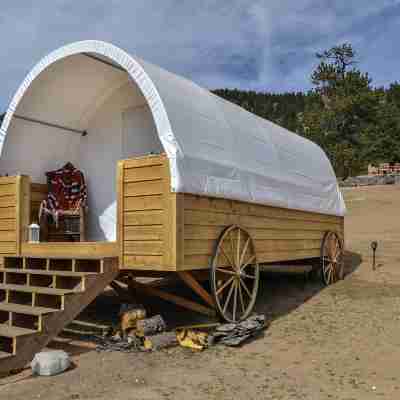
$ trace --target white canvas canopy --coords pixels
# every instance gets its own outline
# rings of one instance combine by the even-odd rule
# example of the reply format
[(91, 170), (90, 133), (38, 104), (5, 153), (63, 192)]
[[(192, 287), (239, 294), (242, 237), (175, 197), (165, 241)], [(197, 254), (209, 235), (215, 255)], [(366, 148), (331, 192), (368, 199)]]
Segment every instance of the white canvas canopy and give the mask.
[(42, 59), (27, 76), (13, 98), (0, 129), (0, 173), (31, 175), (34, 182), (45, 182), (45, 171), (56, 169), (69, 160), (85, 173), (88, 182), (90, 207), (89, 237), (94, 240), (115, 240), (116, 212), (115, 172), (117, 160), (151, 153), (166, 152), (170, 162), (173, 191), (233, 199), (340, 216), (344, 215), (345, 208), (331, 164), (322, 150), (315, 144), (214, 95), (194, 83), (141, 60), (110, 44), (97, 41), (82, 41), (62, 47)]

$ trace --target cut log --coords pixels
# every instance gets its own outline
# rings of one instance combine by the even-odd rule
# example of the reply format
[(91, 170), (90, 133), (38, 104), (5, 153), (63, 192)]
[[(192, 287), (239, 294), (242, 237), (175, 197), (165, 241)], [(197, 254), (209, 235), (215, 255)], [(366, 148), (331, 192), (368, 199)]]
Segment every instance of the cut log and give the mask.
[(146, 337), (144, 341), (144, 348), (147, 350), (151, 350), (153, 351), (174, 346), (178, 344), (177, 338), (175, 332), (165, 332), (163, 333)]

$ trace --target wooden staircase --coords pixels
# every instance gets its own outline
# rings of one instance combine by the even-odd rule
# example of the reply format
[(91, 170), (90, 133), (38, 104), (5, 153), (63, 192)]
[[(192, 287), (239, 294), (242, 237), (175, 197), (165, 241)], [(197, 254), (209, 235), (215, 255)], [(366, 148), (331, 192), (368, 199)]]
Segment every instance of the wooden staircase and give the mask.
[(55, 337), (88, 305), (116, 278), (119, 272), (118, 265), (118, 258), (82, 259), (62, 259), (19, 257), (5, 257), (3, 266), (0, 270), (0, 375), (23, 367), (32, 360), (35, 354), (40, 351)]

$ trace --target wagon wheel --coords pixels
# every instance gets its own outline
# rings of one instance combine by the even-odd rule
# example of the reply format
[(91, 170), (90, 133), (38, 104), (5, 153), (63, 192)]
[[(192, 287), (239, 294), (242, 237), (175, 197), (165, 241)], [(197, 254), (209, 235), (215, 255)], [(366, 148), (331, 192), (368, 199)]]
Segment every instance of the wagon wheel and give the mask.
[(322, 280), (325, 285), (330, 285), (343, 278), (344, 261), (343, 258), (343, 243), (337, 233), (332, 231), (327, 231), (324, 236), (321, 247), (321, 258), (322, 266), (321, 270)]
[(210, 270), (211, 290), (217, 310), (223, 319), (230, 322), (237, 322), (246, 318), (251, 312), (254, 306), (256, 300), (259, 284), (259, 266), (256, 259), (256, 255), (253, 240), (247, 231), (237, 225), (232, 225), (224, 230), (218, 240), (215, 249)]

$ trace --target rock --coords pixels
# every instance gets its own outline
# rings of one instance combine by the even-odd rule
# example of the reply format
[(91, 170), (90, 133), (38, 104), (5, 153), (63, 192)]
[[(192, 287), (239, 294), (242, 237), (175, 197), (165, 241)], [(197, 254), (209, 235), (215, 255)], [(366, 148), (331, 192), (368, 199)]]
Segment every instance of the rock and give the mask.
[(219, 343), (224, 344), (228, 346), (239, 346), (247, 340), (255, 336), (265, 329), (267, 325), (264, 315), (255, 315), (245, 320), (235, 324), (234, 323), (224, 324), (217, 327), (210, 340), (213, 343)]
[(165, 331), (166, 329), (166, 324), (161, 315), (156, 315), (156, 316), (146, 319), (142, 319), (138, 321), (137, 320), (136, 331), (136, 335), (140, 337), (148, 336), (157, 334)]
[(49, 351), (37, 353), (31, 363), (32, 371), (34, 375), (47, 376), (51, 376), (59, 374), (63, 372), (69, 368), (71, 364), (71, 361), (69, 356), (66, 352), (59, 350), (55, 351)]

